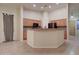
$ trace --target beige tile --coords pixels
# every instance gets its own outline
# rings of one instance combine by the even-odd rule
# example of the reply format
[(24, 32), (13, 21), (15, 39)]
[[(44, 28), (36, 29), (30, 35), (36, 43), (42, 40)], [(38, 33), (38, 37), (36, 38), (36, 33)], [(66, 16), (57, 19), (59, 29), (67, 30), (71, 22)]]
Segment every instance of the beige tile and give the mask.
[(0, 54), (1, 54), (5, 55), (3, 54), (15, 55), (21, 54), (22, 55), (70, 55), (79, 54), (79, 40), (75, 38), (71, 38), (70, 40), (65, 41), (65, 43), (61, 46), (58, 48), (31, 48), (31, 47), (27, 45), (26, 40), (24, 42), (16, 41), (9, 42), (3, 43), (0, 44)]

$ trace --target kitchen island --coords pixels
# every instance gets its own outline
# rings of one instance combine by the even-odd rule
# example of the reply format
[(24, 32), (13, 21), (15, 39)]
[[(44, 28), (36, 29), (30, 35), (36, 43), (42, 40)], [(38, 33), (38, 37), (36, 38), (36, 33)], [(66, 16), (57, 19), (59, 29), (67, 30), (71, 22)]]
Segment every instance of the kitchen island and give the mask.
[(57, 48), (63, 44), (64, 42), (64, 28), (59, 28), (55, 29), (27, 29), (27, 44), (33, 48)]

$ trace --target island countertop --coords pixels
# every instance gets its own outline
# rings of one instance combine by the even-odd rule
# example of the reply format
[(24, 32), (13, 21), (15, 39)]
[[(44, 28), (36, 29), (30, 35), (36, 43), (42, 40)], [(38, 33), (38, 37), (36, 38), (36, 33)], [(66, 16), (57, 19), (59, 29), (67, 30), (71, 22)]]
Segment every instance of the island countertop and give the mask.
[(27, 41), (28, 45), (32, 47), (33, 48), (57, 48), (64, 43), (64, 32), (65, 28), (61, 28), (51, 29), (43, 29), (39, 28), (41, 29), (37, 28), (39, 29), (27, 29)]
[(58, 30), (65, 30), (65, 28), (44, 28), (46, 29), (40, 28), (27, 28), (27, 30), (31, 30), (38, 31), (47, 31)]

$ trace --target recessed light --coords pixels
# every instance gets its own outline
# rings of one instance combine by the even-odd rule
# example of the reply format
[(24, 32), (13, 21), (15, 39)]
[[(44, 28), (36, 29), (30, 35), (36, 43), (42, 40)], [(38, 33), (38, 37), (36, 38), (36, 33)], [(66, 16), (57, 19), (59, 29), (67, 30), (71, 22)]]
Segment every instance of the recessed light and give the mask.
[(36, 7), (36, 4), (33, 4), (33, 7)]
[(40, 7), (43, 8), (45, 7)]
[(51, 8), (50, 4), (49, 7), (50, 8)]

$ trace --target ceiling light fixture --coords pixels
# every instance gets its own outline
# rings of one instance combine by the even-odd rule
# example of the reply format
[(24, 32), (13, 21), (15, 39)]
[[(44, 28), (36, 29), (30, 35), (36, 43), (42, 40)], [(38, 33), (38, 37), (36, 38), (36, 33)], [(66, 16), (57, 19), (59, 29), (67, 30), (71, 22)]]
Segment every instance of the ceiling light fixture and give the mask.
[(56, 3), (56, 5), (59, 5), (59, 3)]
[(36, 7), (36, 4), (33, 4), (33, 7)]
[(41, 9), (46, 8), (51, 8), (51, 5), (45, 5), (41, 7)]
[(43, 9), (45, 7), (40, 7)]
[(49, 7), (50, 8), (51, 8), (50, 4)]

